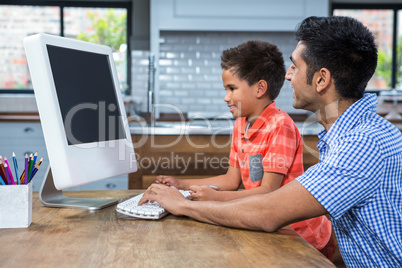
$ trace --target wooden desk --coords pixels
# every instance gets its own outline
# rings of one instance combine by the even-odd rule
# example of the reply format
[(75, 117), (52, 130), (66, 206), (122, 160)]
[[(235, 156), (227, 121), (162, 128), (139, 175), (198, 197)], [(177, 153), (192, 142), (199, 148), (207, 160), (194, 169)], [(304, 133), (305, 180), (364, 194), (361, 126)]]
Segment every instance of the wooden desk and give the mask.
[[(38, 198), (38, 194), (34, 192), (32, 224), (28, 229), (0, 229), (1, 252), (0, 257), (0, 267), (164, 267), (335, 267), (325, 257), (288, 227), (274, 233), (241, 230), (201, 223), (186, 217), (178, 217), (170, 215), (158, 221), (142, 220), (128, 220), (116, 218), (115, 206), (93, 212), (84, 210), (51, 208), (43, 207)], [(68, 196), (94, 197), (105, 196), (121, 200), (139, 193), (141, 191), (127, 190), (117, 191), (66, 192)]]

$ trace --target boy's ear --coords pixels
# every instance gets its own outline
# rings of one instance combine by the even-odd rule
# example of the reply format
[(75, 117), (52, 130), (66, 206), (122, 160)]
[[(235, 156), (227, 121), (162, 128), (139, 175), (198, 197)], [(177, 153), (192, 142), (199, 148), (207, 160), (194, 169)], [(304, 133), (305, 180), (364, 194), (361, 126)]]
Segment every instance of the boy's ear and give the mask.
[(326, 68), (322, 68), (317, 72), (318, 74), (319, 75), (315, 77), (315, 82), (317, 89), (315, 90), (320, 93), (327, 89), (331, 82), (332, 77), (330, 71)]
[(261, 80), (257, 82), (257, 98), (260, 98), (265, 95), (268, 89), (267, 82), (265, 80)]

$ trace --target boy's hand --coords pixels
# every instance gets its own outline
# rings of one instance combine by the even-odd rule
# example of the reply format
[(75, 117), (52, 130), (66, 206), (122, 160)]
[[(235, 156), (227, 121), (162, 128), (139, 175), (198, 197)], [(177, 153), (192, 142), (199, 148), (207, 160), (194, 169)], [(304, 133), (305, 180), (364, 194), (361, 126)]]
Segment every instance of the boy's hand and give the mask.
[(217, 193), (218, 195), (219, 188), (213, 188), (210, 186), (206, 185), (202, 185), (198, 186), (199, 185), (194, 185), (190, 187), (190, 189), (191, 199), (197, 201), (206, 201), (217, 200), (216, 197)]
[(181, 189), (179, 184), (179, 180), (171, 176), (160, 175), (156, 177), (156, 179), (155, 183), (160, 184), (164, 184), (168, 186), (173, 186), (179, 189)]

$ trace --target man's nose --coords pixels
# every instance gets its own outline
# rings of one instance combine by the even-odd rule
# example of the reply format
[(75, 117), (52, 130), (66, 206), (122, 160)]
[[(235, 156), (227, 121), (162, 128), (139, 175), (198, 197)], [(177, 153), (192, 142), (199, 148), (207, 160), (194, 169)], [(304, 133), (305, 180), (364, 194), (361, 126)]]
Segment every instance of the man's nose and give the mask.
[(290, 81), (292, 77), (292, 73), (290, 69), (290, 67), (289, 67), (285, 75), (285, 79), (289, 81)]

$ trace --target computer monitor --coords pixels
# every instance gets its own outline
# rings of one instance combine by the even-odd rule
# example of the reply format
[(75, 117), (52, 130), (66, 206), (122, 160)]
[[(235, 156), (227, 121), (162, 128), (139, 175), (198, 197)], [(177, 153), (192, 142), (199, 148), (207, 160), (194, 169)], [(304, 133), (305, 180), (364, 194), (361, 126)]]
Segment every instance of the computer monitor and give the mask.
[(117, 203), (117, 200), (101, 199), (75, 199), (65, 197), (61, 190), (107, 178), (137, 171), (137, 165), (127, 120), (112, 52), (110, 47), (48, 34), (37, 34), (25, 37), (23, 41), (46, 145), (50, 164), (49, 173), (40, 190), (40, 199), (46, 206), (97, 209)]

